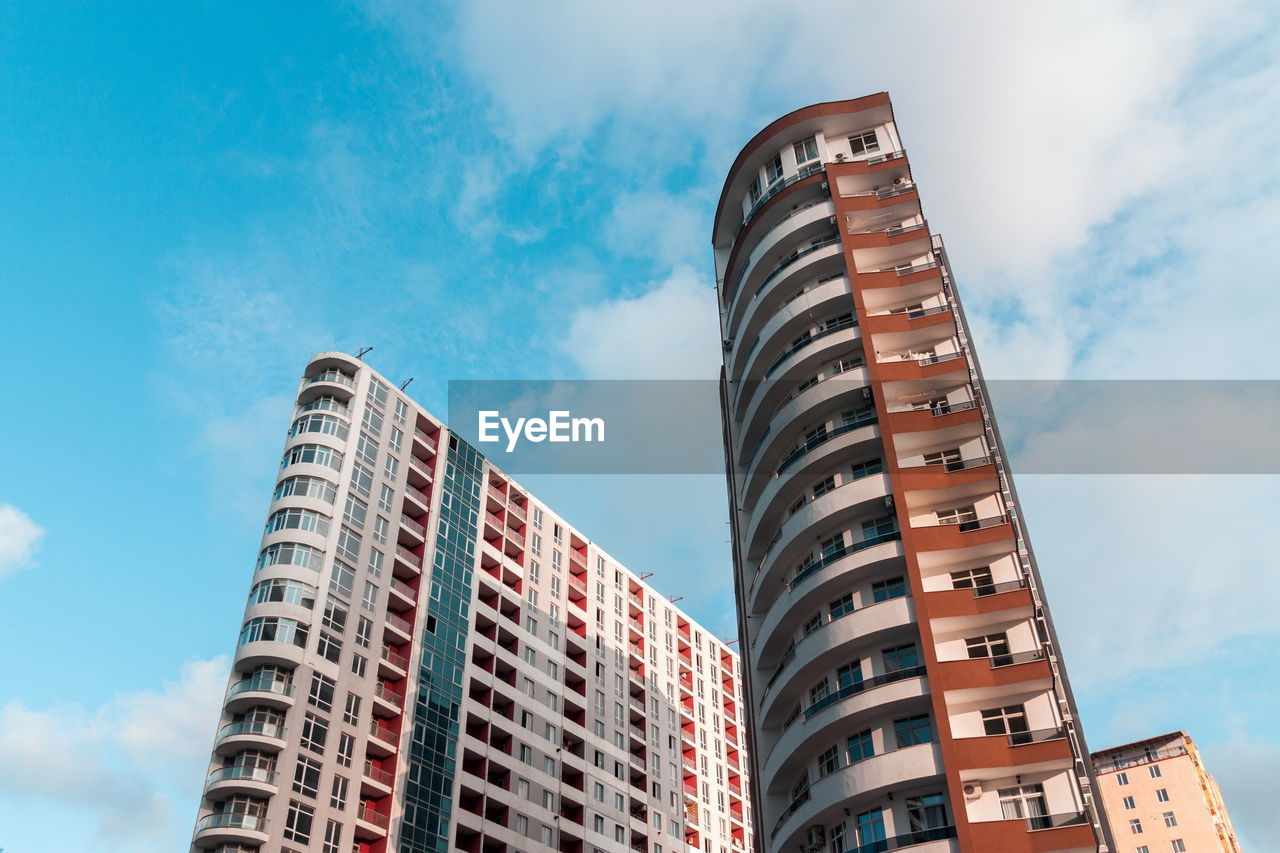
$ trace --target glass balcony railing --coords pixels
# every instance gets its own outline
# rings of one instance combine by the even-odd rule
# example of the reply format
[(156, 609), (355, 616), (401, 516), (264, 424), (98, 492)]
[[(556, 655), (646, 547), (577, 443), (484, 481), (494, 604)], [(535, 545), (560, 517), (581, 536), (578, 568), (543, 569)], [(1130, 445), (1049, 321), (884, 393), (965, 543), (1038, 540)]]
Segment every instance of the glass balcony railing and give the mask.
[(824, 556), (798, 571), (787, 586), (790, 591), (817, 571), (847, 556), (878, 545), (902, 539), (900, 531), (895, 530), (868, 537)]
[(745, 216), (739, 229), (739, 234), (766, 203), (785, 189), (806, 178), (824, 171), (821, 162), (815, 162), (807, 165), (795, 175), (776, 182), (766, 189), (754, 203)]
[(803, 350), (818, 340), (842, 330), (857, 327), (857, 321), (851, 315), (848, 319), (835, 322), (811, 334), (806, 338), (794, 344), (782, 353), (770, 366), (765, 372), (765, 379), (769, 378), (779, 367), (797, 353)]
[(259, 832), (265, 832), (267, 823), (265, 818), (255, 815), (237, 812), (209, 814), (198, 821), (195, 830), (197, 834), (210, 829), (226, 828), (231, 829), (241, 829)]
[(803, 717), (807, 720), (823, 709), (844, 699), (862, 693), (869, 689), (907, 679), (925, 676), (926, 671), (924, 666), (915, 666), (892, 671), (871, 677), (859, 682), (855, 682), (844, 685), (829, 695), (813, 703), (803, 710)]
[(275, 785), (278, 777), (277, 773), (262, 767), (238, 766), (232, 766), (218, 769), (209, 774), (206, 784), (211, 784), (228, 781), (248, 781), (257, 782), (269, 785)]
[(233, 683), (228, 690), (228, 698), (246, 692), (264, 692), (289, 697), (293, 695), (293, 686), (288, 682), (275, 676), (255, 676)]
[(283, 740), (285, 731), (282, 725), (259, 720), (246, 720), (228, 724), (219, 731), (218, 740), (222, 740), (229, 737), (243, 735), (253, 735)]
[(807, 441), (787, 455), (780, 463), (775, 473), (779, 477), (790, 467), (802, 458), (824, 444), (846, 433), (868, 426), (877, 422), (877, 416), (873, 408), (869, 407), (858, 412), (855, 417), (841, 424), (834, 429), (823, 433)]
[(307, 377), (306, 384), (313, 384), (323, 382), (331, 383), (341, 385), (347, 388), (354, 389), (355, 384), (353, 378), (335, 369), (330, 369)]

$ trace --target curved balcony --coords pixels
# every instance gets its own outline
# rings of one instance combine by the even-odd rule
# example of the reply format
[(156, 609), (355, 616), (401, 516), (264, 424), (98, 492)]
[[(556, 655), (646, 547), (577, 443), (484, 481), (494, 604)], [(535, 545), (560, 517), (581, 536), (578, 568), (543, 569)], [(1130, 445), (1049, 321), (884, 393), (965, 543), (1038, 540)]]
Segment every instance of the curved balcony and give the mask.
[[(844, 484), (808, 503), (785, 520), (778, 530), (771, 547), (761, 559), (761, 574), (758, 580), (758, 588), (771, 596), (781, 584), (780, 573), (810, 549), (821, 528), (840, 527), (873, 514), (870, 510), (884, 507), (884, 499), (892, 492), (887, 474), (873, 474)], [(747, 546), (755, 546), (771, 528), (762, 528), (756, 540), (747, 540)]]
[(193, 841), (200, 843), (237, 842), (258, 845), (268, 842), (267, 823), (264, 817), (235, 812), (229, 813), (214, 813), (201, 818), (197, 821)]
[(206, 781), (206, 797), (212, 799), (239, 794), (267, 797), (276, 793), (278, 789), (278, 773), (259, 767), (233, 766), (216, 769), (209, 774)]
[(807, 799), (788, 808), (774, 828), (770, 838), (773, 850), (793, 849), (800, 844), (802, 834), (809, 825), (830, 823), (847, 810), (857, 811), (864, 805), (878, 800), (893, 790), (922, 783), (942, 775), (944, 771), (940, 749), (936, 743), (923, 743), (886, 752), (845, 767), (819, 780), (812, 785)]
[(865, 726), (873, 717), (889, 715), (917, 707), (923, 707), (930, 692), (923, 666), (911, 670), (868, 678), (855, 690), (833, 693), (821, 706), (809, 706), (814, 713), (803, 715), (778, 734), (776, 730), (765, 730), (764, 735), (777, 734), (771, 746), (761, 743), (760, 750), (763, 755), (761, 777), (762, 790), (781, 790), (792, 782), (800, 766), (842, 737)]
[(780, 716), (791, 709), (778, 706), (780, 702), (794, 699), (802, 688), (849, 660), (854, 648), (869, 648), (885, 639), (886, 634), (915, 625), (915, 613), (909, 597), (900, 597), (861, 608), (814, 631), (795, 645), (794, 653), (776, 665), (760, 700), (759, 720), (764, 728), (778, 725)]
[(740, 298), (747, 289), (743, 286), (759, 280), (762, 267), (772, 268), (777, 265), (770, 260), (778, 255), (780, 246), (789, 242), (800, 242), (811, 238), (816, 234), (830, 231), (834, 225), (835, 205), (827, 197), (802, 206), (782, 217), (768, 230), (764, 232), (747, 257), (739, 263), (736, 259), (734, 266), (739, 268), (726, 270), (726, 281), (734, 283), (730, 289)]
[(253, 720), (229, 723), (219, 730), (215, 743), (215, 753), (228, 754), (251, 748), (267, 751), (281, 751), (285, 746), (286, 729), (282, 725)]
[(904, 551), (900, 538), (892, 538), (863, 550), (851, 552), (814, 570), (796, 583), (791, 584), (775, 597), (754, 633), (755, 639), (754, 659), (758, 661), (775, 659), (786, 642), (812, 613), (849, 588), (860, 585), (862, 578), (871, 578), (905, 570)]
[(733, 302), (726, 319), (725, 328), (732, 337), (742, 327), (745, 314), (761, 311), (773, 313), (808, 280), (846, 271), (843, 250), (838, 234), (806, 247), (770, 267), (760, 266), (743, 284), (744, 289)]
[(796, 328), (801, 318), (810, 320), (814, 317), (855, 310), (848, 278), (842, 275), (810, 288), (786, 301), (769, 315), (754, 311), (749, 313), (735, 336), (736, 345), (729, 361), (728, 375), (735, 383), (751, 372), (746, 368), (756, 367), (760, 350), (769, 349), (767, 343), (779, 335)]
[(780, 352), (774, 362), (773, 372), (763, 379), (747, 380), (736, 384), (732, 415), (735, 420), (741, 421), (745, 411), (751, 411), (754, 417), (768, 405), (783, 405), (787, 395), (796, 389), (800, 381), (813, 375), (823, 365), (842, 357), (848, 357), (860, 351), (861, 332), (855, 324), (822, 331), (797, 344), (792, 344)]
[(235, 712), (254, 705), (274, 707), (281, 709), (288, 709), (294, 705), (294, 687), (288, 682), (273, 676), (252, 676), (230, 684), (224, 706), (227, 711)]

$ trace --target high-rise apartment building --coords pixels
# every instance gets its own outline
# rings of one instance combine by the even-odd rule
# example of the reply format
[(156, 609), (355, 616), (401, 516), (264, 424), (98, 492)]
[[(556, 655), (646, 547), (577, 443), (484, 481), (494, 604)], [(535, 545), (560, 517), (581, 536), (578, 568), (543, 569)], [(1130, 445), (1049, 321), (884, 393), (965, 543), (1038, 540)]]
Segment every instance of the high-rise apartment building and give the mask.
[(1107, 832), (1093, 801), (1088, 755), (1039, 579), (942, 243), (929, 229), (887, 94), (802, 108), (773, 122), (749, 142), (732, 165), (715, 215), (713, 241), (724, 352), (722, 399), (747, 712), (752, 729), (753, 802), (761, 848), (768, 853), (900, 849), (986, 851), (1091, 851), (1107, 849)]
[(312, 358), (301, 381), (251, 586), (191, 849), (219, 853), (442, 853), (451, 849), (473, 853), (628, 853), (744, 853), (752, 848), (737, 654), (522, 488), (361, 361), (336, 352)]
[(1239, 853), (1240, 848), (1216, 781), (1206, 770), (1195, 745), (1187, 733), (1180, 731), (1095, 752), (1092, 757), (1101, 801), (1115, 837), (1117, 850), (1127, 853)]

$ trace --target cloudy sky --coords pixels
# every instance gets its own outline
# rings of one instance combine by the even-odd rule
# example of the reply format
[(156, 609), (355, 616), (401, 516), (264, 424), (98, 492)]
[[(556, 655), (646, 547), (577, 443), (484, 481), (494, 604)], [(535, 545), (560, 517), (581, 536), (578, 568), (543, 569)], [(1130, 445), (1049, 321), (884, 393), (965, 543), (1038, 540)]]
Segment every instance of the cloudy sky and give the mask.
[[(449, 378), (711, 377), (719, 358), (708, 237), (719, 184), (738, 147), (772, 118), (809, 103), (889, 90), (932, 226), (945, 236), (987, 374), (999, 378), (1275, 379), (1278, 294), (1271, 253), (1280, 224), (1280, 13), (1268, 2), (877, 3), (648, 2), (371, 2), (52, 4), (17, 2), (0, 7), (0, 325), (9, 367), (0, 438), (0, 843), (6, 853), (179, 851), (188, 837), (295, 379), (311, 352), (374, 346), (369, 361), (441, 413)], [(1280, 762), (1276, 725), (1280, 554), (1270, 517), (1280, 499), (1275, 476), (1027, 476), (1017, 480), (1094, 748), (1184, 727), (1200, 742), (1249, 850), (1280, 849), (1280, 819), (1269, 794)], [(595, 539), (727, 636), (731, 629), (723, 484), (713, 478), (534, 478), (526, 482)]]

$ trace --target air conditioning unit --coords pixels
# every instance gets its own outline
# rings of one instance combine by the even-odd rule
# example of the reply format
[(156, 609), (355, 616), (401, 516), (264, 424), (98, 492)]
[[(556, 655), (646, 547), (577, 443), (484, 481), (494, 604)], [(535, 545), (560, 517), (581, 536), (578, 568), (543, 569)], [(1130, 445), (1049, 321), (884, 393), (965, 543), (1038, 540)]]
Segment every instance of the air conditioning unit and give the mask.
[(809, 827), (807, 831), (807, 847), (809, 851), (819, 851), (825, 848), (826, 842), (825, 826), (816, 824)]
[(734, 345), (734, 339), (730, 338), (731, 339), (722, 339), (722, 347), (726, 352), (732, 349)]
[(963, 784), (963, 794), (966, 801), (973, 801), (981, 798), (983, 791), (981, 784), (977, 782), (972, 782)]

